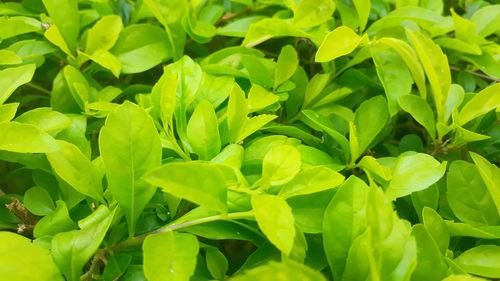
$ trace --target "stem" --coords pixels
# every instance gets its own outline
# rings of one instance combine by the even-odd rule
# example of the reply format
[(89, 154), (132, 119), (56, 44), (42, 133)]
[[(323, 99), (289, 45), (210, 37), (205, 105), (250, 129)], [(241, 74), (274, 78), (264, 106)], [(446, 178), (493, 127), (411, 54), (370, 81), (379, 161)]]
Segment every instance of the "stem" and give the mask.
[(140, 235), (141, 236), (132, 237), (120, 243), (115, 244), (103, 250), (107, 252), (126, 248), (140, 245), (145, 239), (148, 235), (153, 234), (163, 233), (193, 226), (210, 222), (222, 220), (244, 219), (253, 217), (253, 211), (248, 211), (244, 212), (237, 212), (233, 213), (216, 215), (183, 222), (169, 224), (154, 231)]
[(497, 82), (500, 82), (500, 79), (492, 77), (488, 75), (481, 73), (473, 71), (462, 69), (459, 68), (455, 66), (450, 66), (450, 69), (456, 71), (463, 71), (470, 74), (489, 80)]
[(177, 142), (177, 141), (173, 135), (171, 134), (166, 130), (167, 137), (168, 137), (172, 145), (172, 149), (184, 160), (187, 161), (191, 161), (191, 159), (189, 155), (184, 151), (182, 149)]
[(80, 280), (85, 281), (90, 281), (94, 280), (94, 274), (98, 269), (100, 262), (104, 260), (105, 258), (105, 254), (106, 254), (103, 250), (99, 250), (94, 256), (92, 260), (89, 268), (88, 271), (83, 274), (80, 278)]
[(46, 89), (41, 86), (34, 83), (34, 82), (30, 82), (25, 85), (28, 86), (38, 91), (47, 95), (50, 95), (51, 93), (50, 91)]

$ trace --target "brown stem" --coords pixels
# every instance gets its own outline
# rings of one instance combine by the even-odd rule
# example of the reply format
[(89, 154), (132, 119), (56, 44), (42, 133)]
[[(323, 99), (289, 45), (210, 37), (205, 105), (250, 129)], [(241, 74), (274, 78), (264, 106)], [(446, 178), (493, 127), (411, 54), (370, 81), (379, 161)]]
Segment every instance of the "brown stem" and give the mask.
[(18, 225), (17, 232), (20, 234), (31, 234), (35, 226), (39, 219), (38, 217), (33, 214), (28, 210), (26, 208), (23, 203), (16, 198), (12, 196), (11, 202), (5, 205), (7, 209), (20, 219), (22, 223)]

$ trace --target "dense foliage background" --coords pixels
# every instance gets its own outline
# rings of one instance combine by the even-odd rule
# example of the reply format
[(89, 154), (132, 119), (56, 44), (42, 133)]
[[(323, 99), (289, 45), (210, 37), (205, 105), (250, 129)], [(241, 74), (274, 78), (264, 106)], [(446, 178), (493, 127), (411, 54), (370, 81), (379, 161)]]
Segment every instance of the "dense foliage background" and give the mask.
[(0, 4), (0, 279), (9, 281), (104, 280), (401, 280), (478, 280), (500, 278), (500, 114), (500, 6), (493, 1), (471, 0), (98, 0), (25, 0)]

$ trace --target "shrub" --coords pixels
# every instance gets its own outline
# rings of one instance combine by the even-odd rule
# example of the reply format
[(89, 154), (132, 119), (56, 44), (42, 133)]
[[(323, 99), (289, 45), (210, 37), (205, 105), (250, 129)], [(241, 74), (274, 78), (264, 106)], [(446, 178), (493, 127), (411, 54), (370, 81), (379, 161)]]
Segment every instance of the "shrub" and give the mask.
[(0, 4), (0, 207), (0, 279), (5, 280), (236, 280), (477, 280), (500, 278), (500, 179), (499, 63), (500, 6), (483, 1), (317, 0), (137, 0), (25, 0)]

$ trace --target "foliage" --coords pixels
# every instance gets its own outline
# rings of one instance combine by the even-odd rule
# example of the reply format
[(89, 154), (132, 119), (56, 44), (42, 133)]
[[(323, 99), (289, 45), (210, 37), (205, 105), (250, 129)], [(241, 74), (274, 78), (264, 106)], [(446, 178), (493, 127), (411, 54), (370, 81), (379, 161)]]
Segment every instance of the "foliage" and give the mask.
[(4, 280), (315, 280), (479, 280), (500, 278), (500, 83), (500, 5), (483, 0), (438, 1), (416, 0), (98, 0), (26, 0), (0, 3), (0, 277)]

